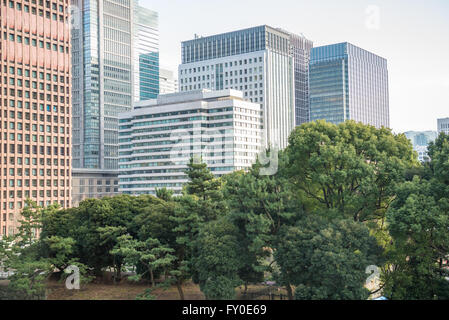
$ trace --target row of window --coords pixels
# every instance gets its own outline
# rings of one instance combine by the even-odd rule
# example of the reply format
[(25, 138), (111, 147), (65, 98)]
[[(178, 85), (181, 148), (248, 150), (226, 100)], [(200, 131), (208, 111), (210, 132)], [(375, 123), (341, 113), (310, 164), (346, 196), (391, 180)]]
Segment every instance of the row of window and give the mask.
[[(8, 106), (12, 108), (18, 107), (16, 108), (21, 109), (23, 108), (23, 104), (25, 104), (25, 109), (28, 110), (30, 109), (30, 103), (27, 101), (23, 103), (22, 101), (9, 100), (9, 104), (7, 99), (1, 100), (0, 98), (0, 108), (2, 105), (2, 100), (4, 108)], [(39, 111), (43, 111), (52, 112), (58, 113), (58, 111), (62, 114), (66, 113), (69, 114), (69, 107), (66, 108), (63, 106), (60, 107), (53, 105), (54, 106), (48, 105), (44, 108), (44, 104), (39, 104)], [(32, 108), (33, 110), (37, 110), (37, 103), (32, 103)], [(41, 116), (41, 114), (39, 118), (40, 120), (38, 121), (44, 121)], [(47, 121), (49, 121), (48, 118), (49, 115), (47, 115)], [(67, 120), (67, 124), (69, 124), (69, 120)], [(34, 121), (34, 117), (33, 115), (33, 119)]]
[[(19, 157), (15, 157), (13, 156), (9, 157), (9, 163), (8, 161), (8, 157), (4, 156), (6, 157), (3, 157), (3, 164), (7, 164), (14, 165), (17, 163), (17, 165), (24, 165), (22, 164), (28, 165), (32, 164), (33, 165), (37, 165), (38, 163), (37, 158), (33, 158), (25, 157), (26, 158)], [(70, 161), (69, 159), (63, 160), (65, 159), (53, 159), (53, 162), (51, 158), (46, 158), (46, 162), (44, 158), (39, 158), (39, 165), (45, 165), (50, 166), (53, 164), (53, 166), (58, 166), (58, 163), (60, 166), (64, 166), (64, 165), (68, 166), (70, 165)]]
[[(21, 87), (37, 89), (38, 85), (36, 81), (24, 80), (20, 79), (16, 79), (12, 77), (9, 78), (9, 82), (7, 77), (4, 77), (3, 83), (6, 85)], [(48, 91), (51, 91), (63, 93), (69, 93), (70, 91), (69, 87), (61, 86), (56, 85), (58, 84), (54, 84), (53, 87), (48, 82), (44, 87), (44, 83), (40, 81), (39, 86), (39, 90), (44, 90), (44, 88)], [(8, 91), (5, 91), (5, 95), (6, 93)]]
[[(10, 41), (19, 43), (20, 44), (30, 45), (34, 47), (44, 48), (44, 42), (43, 40), (39, 40), (32, 38), (31, 41), (29, 37), (24, 37), (21, 35), (16, 35), (13, 33), (9, 33), (9, 37), (6, 31), (3, 34), (3, 38)], [(49, 42), (45, 42), (45, 49), (54, 51), (58, 51), (58, 44)], [(69, 46), (59, 45), (59, 52), (62, 53), (69, 53)]]
[[(3, 124), (3, 129), (17, 130), (21, 130), (37, 132), (37, 131), (41, 132), (54, 133), (59, 133), (61, 134), (70, 133), (70, 128), (68, 127), (60, 126), (42, 125), (33, 124), (27, 123), (23, 124), (22, 122), (18, 122), (10, 121), (8, 126), (8, 121), (4, 121)], [(0, 120), (0, 129), (2, 129), (2, 123)], [(38, 129), (39, 126), (39, 131)], [(53, 132), (52, 130), (53, 127)]]
[[(232, 62), (225, 62), (224, 65), (225, 68), (238, 66), (250, 64), (260, 62), (258, 63), (262, 62), (263, 58), (261, 57), (257, 57), (259, 58), (254, 58), (244, 59)], [(217, 66), (223, 65), (223, 63), (220, 64), (203, 66), (201, 67), (196, 67), (187, 69), (181, 69), (180, 72), (181, 75), (186, 74), (190, 74), (198, 72), (203, 72), (211, 70), (213, 71)]]
[[(3, 116), (5, 119), (9, 117), (9, 118), (14, 119), (23, 120), (21, 119), (25, 118), (25, 120), (29, 120), (38, 121), (38, 114), (36, 113), (17, 111), (18, 112), (11, 110), (10, 111), (4, 110)], [(53, 115), (53, 117), (50, 115), (46, 115), (46, 121), (49, 122), (59, 123), (64, 124), (67, 122), (68, 125), (70, 118), (68, 117)], [(43, 122), (44, 120), (45, 122), (45, 115), (43, 114), (39, 114), (39, 121)], [(1, 125), (0, 123), (0, 127), (1, 129)], [(57, 112), (57, 107), (56, 110)], [(1, 112), (0, 115), (1, 117)]]
[[(37, 135), (33, 135), (17, 133), (17, 135), (14, 133), (5, 133), (3, 134), (3, 138), (2, 140), (2, 135), (0, 133), (0, 140), (8, 141), (16, 141), (16, 140), (20, 142), (23, 141), (30, 142), (30, 138), (31, 136), (33, 142), (38, 142)], [(48, 143), (52, 143), (52, 142), (56, 144), (59, 143), (62, 145), (66, 143), (70, 145), (70, 139), (71, 138), (67, 137), (68, 138), (60, 137), (58, 142), (58, 136), (54, 136), (52, 141), (50, 136), (47, 136), (47, 141)], [(44, 141), (44, 136), (40, 135), (42, 136), (39, 136), (39, 142), (43, 143)]]
[[(9, 183), (8, 186), (11, 187), (16, 187), (14, 186), (21, 187), (31, 187), (29, 186), (37, 187), (37, 179), (31, 179), (33, 180), (27, 179), (23, 179), (25, 180), (19, 179), (9, 179)], [(57, 187), (59, 186), (64, 187), (65, 185), (65, 180), (48, 180), (40, 179), (39, 182), (39, 186), (42, 187), (46, 186), (49, 187)], [(6, 182), (5, 178), (3, 182)], [(31, 186), (30, 184), (31, 181)]]
[[(57, 74), (45, 73), (40, 71), (38, 72), (35, 70), (24, 69), (19, 67), (10, 66), (4, 65), (3, 67), (3, 71), (6, 75), (8, 73), (11, 75), (30, 77), (30, 76), (36, 80), (39, 75), (39, 79), (44, 80), (45, 76), (45, 80), (57, 82), (58, 80), (58, 76)], [(63, 83), (67, 82), (67, 84), (69, 84), (71, 79), (67, 76), (66, 78), (64, 75), (60, 75), (59, 78), (59, 82)]]
[[(22, 11), (22, 10), (26, 13), (30, 13), (30, 6), (25, 4), (22, 7), (22, 3), (18, 2), (14, 4), (14, 1), (9, 1), (9, 8), (15, 9), (18, 11)], [(45, 11), (45, 17), (49, 19), (51, 18), (52, 20), (56, 21), (58, 20), (58, 16), (57, 12)], [(43, 17), (44, 15), (44, 10), (42, 9), (37, 9), (36, 7), (32, 6), (31, 7), (31, 13), (34, 15), (38, 14), (39, 16)], [(65, 18), (64, 19), (64, 15), (59, 15), (59, 21), (61, 22), (68, 21), (67, 17)], [(55, 11), (57, 10), (57, 4), (55, 3), (51, 3), (51, 9)], [(64, 7), (63, 5), (59, 5), (59, 11), (60, 13), (64, 13)], [(50, 9), (50, 2), (46, 0), (46, 8)], [(40, 0), (39, 5), (43, 6), (43, 2), (44, 1)], [(3, 0), (3, 4), (6, 5), (6, 0)], [(36, 1), (34, 1), (33, 4), (36, 4)]]
[[(68, 169), (41, 169), (31, 168), (33, 169), (26, 168), (22, 170), (21, 168), (18, 168), (16, 172), (24, 175), (22, 176), (67, 176), (65, 175), (70, 176), (70, 170)], [(3, 186), (6, 187), (7, 185), (6, 180), (4, 180)]]

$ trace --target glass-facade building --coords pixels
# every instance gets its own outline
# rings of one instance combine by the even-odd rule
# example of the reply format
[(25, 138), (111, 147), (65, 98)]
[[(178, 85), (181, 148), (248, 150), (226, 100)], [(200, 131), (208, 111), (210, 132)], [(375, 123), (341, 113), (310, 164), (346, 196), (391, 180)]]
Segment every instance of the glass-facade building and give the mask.
[(314, 43), (301, 35), (294, 34), (286, 31), (290, 35), (291, 51), (294, 59), (295, 103), (295, 122), (297, 126), (310, 121), (309, 89), (309, 68), (311, 52)]
[(372, 53), (348, 43), (341, 43), (318, 47), (312, 49), (309, 74), (310, 96), (310, 121), (322, 119), (337, 124), (349, 120), (353, 120), (378, 127), (390, 127), (389, 110), (389, 94), (387, 60)]
[(157, 98), (160, 90), (159, 85), (159, 42), (158, 19), (158, 13), (154, 11), (145, 8), (138, 5), (137, 1), (135, 1), (134, 12), (134, 44), (133, 48), (134, 52), (134, 88), (135, 101), (153, 99)]
[[(79, 16), (79, 23), (75, 23), (71, 34), (72, 38), (73, 108), (73, 168), (118, 170), (118, 114), (132, 109), (133, 102), (140, 94), (145, 95), (153, 90), (158, 92), (158, 85), (155, 89), (145, 85), (154, 77), (158, 78), (158, 54), (146, 60), (144, 54), (154, 54), (154, 48), (158, 45), (157, 41), (153, 42), (148, 34), (157, 30), (157, 14), (155, 15), (156, 23), (150, 19), (147, 26), (145, 16), (154, 17), (149, 10), (139, 7), (137, 2), (133, 0), (105, 0), (101, 1), (75, 0), (71, 4), (82, 9)], [(140, 71), (136, 77), (136, 70)]]

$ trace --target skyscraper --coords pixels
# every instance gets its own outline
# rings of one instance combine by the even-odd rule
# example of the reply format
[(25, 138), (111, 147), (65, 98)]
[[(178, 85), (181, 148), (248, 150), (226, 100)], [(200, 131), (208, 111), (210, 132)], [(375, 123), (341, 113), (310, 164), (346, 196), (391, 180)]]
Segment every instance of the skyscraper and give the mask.
[(295, 90), (295, 124), (297, 126), (310, 121), (309, 89), (309, 69), (311, 50), (313, 47), (313, 42), (307, 39), (302, 35), (298, 35), (285, 31), (283, 31), (289, 33), (291, 48), (294, 59), (294, 68)]
[(71, 73), (69, 16), (67, 0), (51, 1), (35, 1), (27, 2), (9, 0), (0, 2), (1, 49), (0, 54), (0, 77), (2, 81), (0, 96), (0, 216), (0, 236), (14, 233), (22, 209), (26, 199), (31, 199), (41, 206), (57, 203), (64, 207), (70, 207), (71, 165)]
[(388, 79), (387, 60), (349, 43), (341, 43), (313, 48), (312, 50), (309, 74), (310, 88), (310, 99), (311, 121), (322, 119), (338, 124), (346, 120), (353, 120), (378, 127), (389, 127), (390, 123), (389, 114), (389, 98)]
[(242, 30), (206, 37), (196, 37), (192, 40), (182, 42), (182, 63), (179, 67), (179, 82), (180, 92), (184, 92), (206, 88), (212, 90), (235, 89), (243, 92), (245, 99), (255, 103), (261, 104), (263, 113), (264, 134), (265, 144), (283, 148), (287, 146), (288, 137), (295, 125), (295, 99), (294, 58), (292, 52), (291, 34), (265, 25)]
[(80, 8), (80, 21), (72, 31), (73, 91), (73, 166), (77, 168), (107, 170), (118, 170), (118, 114), (132, 109), (133, 102), (141, 97), (148, 98), (158, 94), (158, 81), (159, 73), (157, 27), (157, 14), (149, 10), (139, 7), (136, 0), (108, 0), (100, 1), (74, 0), (74, 5)]
[(158, 13), (154, 11), (145, 8), (138, 5), (138, 1), (134, 0), (134, 21), (133, 38), (134, 42), (132, 47), (134, 59), (134, 91), (135, 101), (155, 99), (159, 93), (159, 42), (158, 19)]

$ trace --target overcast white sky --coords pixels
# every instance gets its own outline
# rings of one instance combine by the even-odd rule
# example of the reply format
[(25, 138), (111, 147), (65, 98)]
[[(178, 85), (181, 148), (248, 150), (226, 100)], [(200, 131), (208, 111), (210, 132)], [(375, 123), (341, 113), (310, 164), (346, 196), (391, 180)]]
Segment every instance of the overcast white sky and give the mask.
[(443, 0), (201, 0), (139, 0), (140, 4), (159, 13), (160, 45), (160, 53), (161, 65), (171, 68), (175, 73), (181, 60), (180, 49), (180, 41), (193, 39), (195, 33), (204, 36), (265, 24), (275, 27), (279, 27), (295, 33), (302, 33), (314, 42), (314, 46), (347, 41), (388, 59), (390, 87), (390, 105), (391, 125), (395, 132), (402, 132), (412, 130), (436, 130), (436, 118), (449, 117), (449, 0)]

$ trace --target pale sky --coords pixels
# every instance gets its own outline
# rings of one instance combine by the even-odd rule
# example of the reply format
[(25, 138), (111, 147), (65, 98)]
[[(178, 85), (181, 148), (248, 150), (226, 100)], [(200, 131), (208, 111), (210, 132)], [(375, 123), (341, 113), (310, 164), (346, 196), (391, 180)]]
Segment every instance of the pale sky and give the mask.
[(161, 65), (168, 67), (177, 73), (177, 68), (181, 61), (181, 41), (193, 39), (195, 34), (206, 36), (265, 24), (274, 27), (279, 27), (294, 33), (301, 33), (313, 41), (315, 46), (347, 41), (383, 57), (388, 60), (390, 88), (390, 110), (391, 126), (396, 133), (413, 130), (437, 130), (436, 118), (449, 117), (449, 0), (443, 0), (139, 0), (140, 4), (159, 13), (160, 44), (160, 55)]

